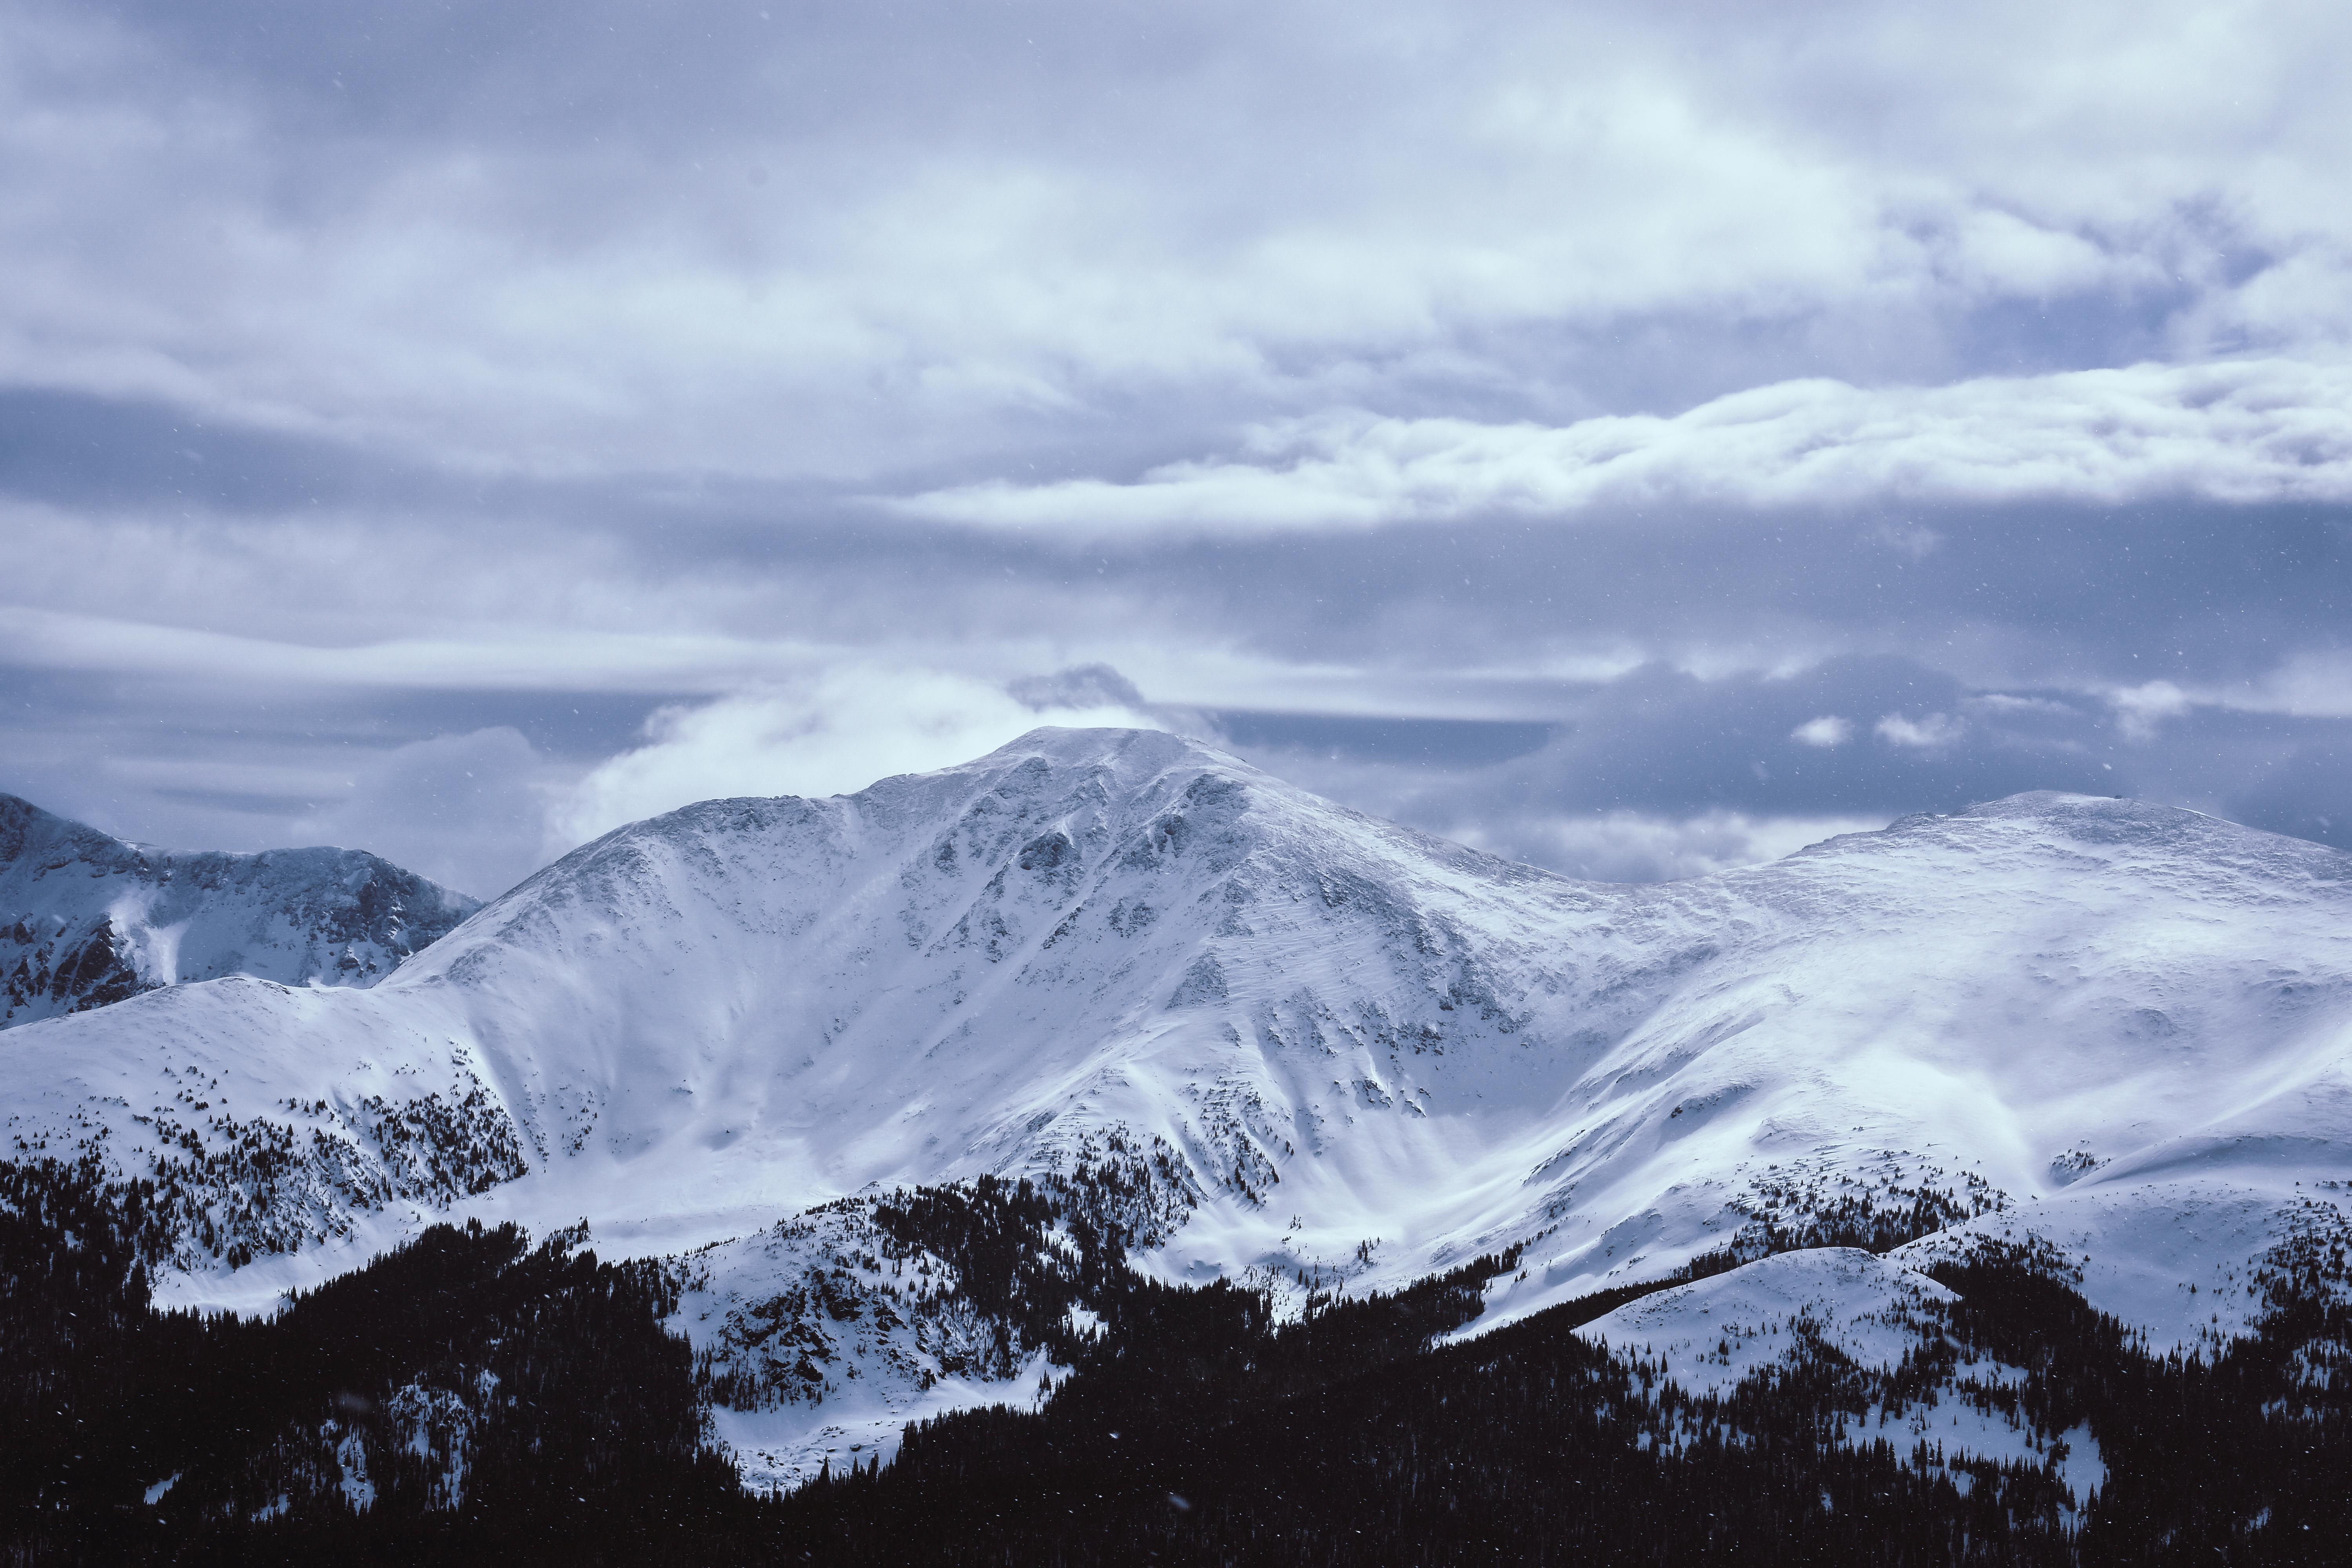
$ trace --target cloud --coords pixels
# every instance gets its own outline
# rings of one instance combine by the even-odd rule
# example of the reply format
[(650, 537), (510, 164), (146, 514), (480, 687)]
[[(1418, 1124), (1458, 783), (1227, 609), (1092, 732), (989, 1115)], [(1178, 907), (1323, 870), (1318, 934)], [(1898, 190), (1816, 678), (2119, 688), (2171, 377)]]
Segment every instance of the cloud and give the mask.
[(1932, 750), (1948, 747), (1959, 740), (1965, 728), (1964, 722), (1952, 714), (1937, 712), (1915, 721), (1901, 713), (1891, 713), (1882, 717), (1874, 727), (1874, 734), (1891, 745), (1922, 750)]
[(2341, 51), (2347, 23), (2302, 6), (2251, 5), (2218, 29), (2207, 5), (1998, 6), (1929, 16), (1848, 4), (1778, 8), (1600, 5), (1364, 4), (1348, 16), (1217, 3), (1141, 10), (1045, 0), (1006, 13), (930, 0), (896, 11), (646, 6), (588, 0), (556, 22), (530, 5), (354, 6), (336, 27), (288, 3), (87, 7), (14, 0), (0, 115), (0, 381), (166, 401), (209, 417), (322, 434), (467, 471), (827, 476), (887, 489), (926, 471), (1026, 484), (1031, 467), (1103, 477), (1263, 424), (1350, 406), (1560, 427), (1572, 415), (1680, 408), (1815, 372), (1855, 386), (1961, 384), (1992, 373), (2340, 350), (2352, 322), (2352, 225), (2332, 195), (2347, 109), (2315, 62)]
[(1109, 710), (1143, 711), (1150, 706), (1135, 684), (1109, 664), (1094, 663), (1066, 668), (1046, 675), (1018, 678), (1005, 684), (1005, 694), (1039, 714), (1059, 710)]
[(1076, 479), (1032, 487), (992, 480), (887, 503), (904, 514), (983, 528), (1040, 530), (1091, 537), (1153, 531), (1218, 533), (1286, 530), (1347, 530), (1488, 514), (1551, 516), (1698, 503), (1764, 510), (1896, 502), (2088, 501), (2107, 506), (2159, 497), (2242, 502), (2352, 500), (2352, 365), (2265, 360), (2189, 366), (2151, 364), (2032, 378), (1990, 378), (1938, 387), (1868, 389), (1823, 379), (1787, 383), (1719, 397), (1677, 416), (1606, 416), (1559, 427), (1348, 415), (1258, 426), (1239, 458), (1166, 464), (1129, 484)]
[[(2330, 646), (2298, 649), (2253, 679), (2209, 688), (2197, 693), (2200, 699), (2230, 707), (2308, 718), (2352, 718), (2352, 654), (2338, 647)], [(2329, 643), (2337, 641), (2341, 628), (2330, 628)]]
[[(1559, 709), (1551, 724), (1490, 722), (1453, 736), (1373, 719), (1269, 721), (1227, 718), (1228, 744), (1258, 765), (1349, 804), (1450, 837), (1580, 876), (1675, 876), (1768, 857), (1853, 824), (1874, 826), (1911, 810), (1949, 810), (2027, 789), (2110, 790), (2119, 787), (2103, 763), (2102, 709), (2082, 713), (2056, 703), (1959, 722), (1967, 689), (1932, 668), (1901, 658), (1842, 658), (1779, 675), (1733, 671), (1708, 678), (1654, 665), (1559, 696)], [(1812, 745), (1803, 732), (1827, 711), (1904, 713), (1898, 731), (1934, 744)], [(2212, 749), (2201, 736), (2185, 745), (2199, 753)]]
[(323, 844), (369, 851), (448, 886), (482, 898), (499, 893), (541, 865), (545, 811), (582, 768), (537, 746), (511, 725), (452, 730), (414, 740), (353, 744), (351, 736), (306, 733), (303, 714), (230, 747), (209, 742), (184, 704), (172, 703), (175, 749), (143, 752), (117, 739), (99, 768), (78, 757), (43, 758), (44, 735), (18, 731), (5, 735), (10, 765), (0, 786), (100, 829), (167, 847), (241, 851)]
[(1973, 693), (1963, 700), (1962, 707), (1996, 718), (2020, 719), (2029, 717), (2048, 717), (2064, 720), (2079, 717), (2079, 710), (2072, 703), (2048, 697), (2030, 697), (2003, 692)]
[(2164, 721), (2177, 718), (2188, 712), (2191, 702), (2187, 693), (2170, 680), (2158, 679), (2114, 691), (2110, 700), (2117, 711), (2120, 731), (2128, 738), (2144, 741), (2153, 737)]
[(283, 831), (293, 842), (330, 842), (364, 847), (408, 868), (478, 897), (492, 897), (519, 881), (541, 864), (541, 826), (550, 800), (567, 780), (568, 771), (554, 766), (513, 728), (499, 727), (409, 743), (361, 760), (347, 788), (328, 802), (299, 815)]
[(1886, 826), (1885, 816), (1774, 817), (1717, 810), (1682, 818), (1622, 811), (1582, 816), (1564, 816), (1512, 823), (1508, 837), (1478, 843), (1483, 835), (1472, 835), (1474, 845), (1548, 866), (1580, 879), (1622, 882), (1677, 880), (1776, 859), (1839, 834), (1873, 831)]
[(705, 704), (664, 706), (646, 722), (646, 744), (608, 760), (586, 775), (548, 815), (550, 845), (566, 848), (621, 825), (708, 798), (793, 795), (817, 797), (856, 791), (881, 777), (951, 766), (987, 752), (1041, 725), (1163, 727), (1149, 708), (1123, 700), (1134, 689), (1114, 671), (1097, 667), (1023, 684), (1019, 696), (1001, 685), (937, 669), (839, 664), (793, 685), (738, 693)]
[(1826, 749), (1840, 746), (1852, 738), (1853, 730), (1852, 721), (1841, 717), (1824, 716), (1808, 721), (1790, 731), (1790, 738), (1811, 746)]

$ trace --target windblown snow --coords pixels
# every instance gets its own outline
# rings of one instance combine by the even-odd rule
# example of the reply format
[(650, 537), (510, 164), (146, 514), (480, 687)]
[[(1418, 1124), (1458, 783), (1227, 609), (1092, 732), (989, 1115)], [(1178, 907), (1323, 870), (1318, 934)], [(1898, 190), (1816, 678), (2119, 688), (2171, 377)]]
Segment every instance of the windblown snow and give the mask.
[(129, 1175), (168, 1173), (190, 1197), (183, 1300), (258, 1302), (453, 1212), (550, 1226), (587, 1218), (605, 1252), (702, 1254), (708, 1291), (682, 1324), (709, 1350), (730, 1311), (774, 1283), (747, 1262), (782, 1219), (829, 1199), (908, 1184), (1064, 1169), (1105, 1141), (1145, 1152), (1175, 1224), (1141, 1261), (1168, 1279), (1381, 1288), (1515, 1244), (1524, 1273), (1495, 1288), (1482, 1329), (1722, 1247), (1958, 1246), (1981, 1234), (2032, 1235), (2080, 1262), (2089, 1299), (2173, 1343), (2222, 1328), (2211, 1296), (2186, 1285), (2249, 1268), (2298, 1204), (2335, 1204), (2352, 1138), (2352, 857), (2190, 813), (2117, 800), (2037, 793), (1831, 840), (1773, 864), (1656, 887), (1582, 884), (1439, 841), (1325, 803), (1206, 746), (1154, 732), (1043, 730), (975, 763), (828, 799), (716, 800), (615, 831), (530, 879), (366, 990), (299, 989), (252, 978), (185, 984), (9, 1032), (2, 1105), (12, 1154), (96, 1152)]

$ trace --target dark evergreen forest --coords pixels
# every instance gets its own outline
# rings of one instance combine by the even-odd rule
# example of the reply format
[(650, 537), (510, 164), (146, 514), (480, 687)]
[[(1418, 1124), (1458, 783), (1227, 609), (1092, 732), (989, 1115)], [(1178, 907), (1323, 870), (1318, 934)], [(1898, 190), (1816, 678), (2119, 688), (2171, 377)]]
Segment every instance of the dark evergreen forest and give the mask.
[[(911, 1428), (893, 1466), (830, 1476), (788, 1497), (750, 1495), (701, 1438), (708, 1375), (660, 1321), (676, 1305), (656, 1265), (601, 1263), (580, 1235), (445, 1226), (259, 1321), (154, 1310), (145, 1272), (164, 1239), (140, 1188), (108, 1187), (89, 1167), (0, 1165), (0, 1558), (15, 1563), (2341, 1563), (2352, 1547), (2352, 1331), (2341, 1243), (2316, 1239), (2283, 1252), (2255, 1286), (2267, 1305), (2260, 1333), (2211, 1360), (2155, 1355), (2088, 1306), (2048, 1260), (2020, 1253), (1942, 1270), (1960, 1297), (1941, 1336), (1894, 1373), (1866, 1373), (1825, 1349), (1722, 1400), (1695, 1400), (1569, 1331), (1635, 1292), (1573, 1303), (1458, 1346), (1431, 1342), (1476, 1315), (1484, 1282), (1517, 1259), (1491, 1257), (1391, 1296), (1320, 1301), (1303, 1321), (1277, 1324), (1265, 1298), (1226, 1285), (1173, 1289), (1118, 1268), (1118, 1236), (1078, 1226), (1099, 1334), (1067, 1342), (1076, 1368), (1040, 1411), (974, 1410)], [(2083, 1515), (2044, 1469), (1834, 1441), (1868, 1409), (1904, 1409), (1974, 1356), (1998, 1358), (2030, 1375), (1992, 1393), (2048, 1434), (2088, 1424), (2104, 1451), (2108, 1482)], [(887, 1223), (958, 1258), (992, 1311), (1041, 1316), (1062, 1309), (1026, 1242), (1065, 1201), (1026, 1182), (904, 1194)], [(362, 1457), (368, 1484), (355, 1495), (339, 1455)]]

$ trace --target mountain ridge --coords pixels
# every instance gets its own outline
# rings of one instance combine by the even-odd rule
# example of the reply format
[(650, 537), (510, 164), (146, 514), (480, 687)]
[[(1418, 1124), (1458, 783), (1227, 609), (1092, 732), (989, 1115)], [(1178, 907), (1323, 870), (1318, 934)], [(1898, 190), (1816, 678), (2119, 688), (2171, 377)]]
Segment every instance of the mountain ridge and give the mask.
[(0, 795), (0, 1028), (101, 1006), (157, 987), (243, 973), (283, 983), (368, 986), (460, 922), (479, 903), (366, 852), (320, 847), (247, 853), (165, 850), (118, 838), (9, 795)]
[[(1774, 1227), (1798, 1237), (1898, 1211), (1948, 1225), (2096, 1194), (2096, 1173), (2171, 1139), (2206, 1137), (2182, 1171), (2267, 1186), (2334, 1156), (2347, 997), (2352, 857), (2179, 811), (2095, 797), (2034, 795), (1830, 840), (1779, 862), (1671, 885), (1580, 884), (1336, 808), (1207, 747), (1150, 731), (1045, 731), (970, 763), (827, 799), (708, 802), (609, 833), (509, 891), (368, 993), (293, 994), (248, 981), (200, 985), (11, 1036), (54, 1109), (40, 1142), (195, 1167), (215, 1233), (332, 1259), (371, 1247), (394, 1206), (566, 1225), (585, 1212), (610, 1246), (665, 1253), (749, 1233), (795, 1209), (866, 1189), (1066, 1167), (1108, 1138), (1163, 1150), (1191, 1217), (1144, 1264), (1168, 1276), (1388, 1285), (1475, 1253), (1528, 1244), (1531, 1278), (1495, 1295), (1493, 1321)], [(2231, 1129), (2282, 1131), (2316, 1116), (2315, 1142), (2266, 1173)], [(173, 1104), (151, 1066), (184, 1054), (207, 1077)], [(278, 1147), (296, 1151), (266, 1184), (233, 1173)], [(2216, 1085), (2273, 1085), (2230, 1115)], [(207, 1258), (190, 1288), (238, 1289)], [(346, 1043), (331, 1067), (295, 1040)]]

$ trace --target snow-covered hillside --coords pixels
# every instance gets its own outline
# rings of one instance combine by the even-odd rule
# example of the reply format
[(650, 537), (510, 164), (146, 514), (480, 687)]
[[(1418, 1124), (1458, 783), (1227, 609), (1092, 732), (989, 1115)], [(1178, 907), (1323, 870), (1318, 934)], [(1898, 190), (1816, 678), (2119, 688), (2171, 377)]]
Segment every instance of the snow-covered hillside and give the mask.
[[(1620, 1353), (1654, 1364), (1664, 1379), (1692, 1394), (1722, 1398), (1746, 1385), (1756, 1389), (1825, 1353), (1860, 1369), (1894, 1373), (1927, 1343), (1942, 1346), (1953, 1290), (1898, 1262), (1855, 1248), (1827, 1247), (1780, 1254), (1703, 1280), (1641, 1298), (1576, 1331)], [(1969, 1463), (2042, 1465), (2064, 1487), (2078, 1510), (2100, 1486), (2105, 1474), (2096, 1437), (2086, 1426), (2054, 1432), (2035, 1422), (2031, 1410), (1986, 1393), (2013, 1389), (2031, 1380), (2029, 1370), (1977, 1355), (1962, 1355), (1944, 1376), (1926, 1381), (1899, 1409), (1879, 1404), (1832, 1438), (1847, 1447), (1883, 1442), (1903, 1453), (1931, 1445), (1937, 1462), (1958, 1477)]]
[(471, 914), (479, 903), (364, 852), (329, 848), (278, 850), (249, 854), (170, 852), (121, 840), (0, 794), (0, 1028), (89, 1009), (156, 987), (241, 973), (297, 984), (368, 986)]
[[(2085, 1292), (2169, 1335), (2194, 1331), (2189, 1314), (2154, 1310), (2169, 1259), (2237, 1268), (2352, 1155), (2352, 857), (2185, 812), (2106, 799), (2035, 794), (1826, 842), (1778, 863), (1672, 885), (1582, 885), (1362, 817), (1199, 745), (1156, 732), (1046, 731), (959, 769), (887, 780), (850, 797), (713, 801), (616, 831), (528, 880), (370, 990), (325, 991), (236, 979), (177, 987), (6, 1036), (5, 1133), (14, 1154), (95, 1150), (124, 1173), (163, 1177), (193, 1242), (180, 1299), (253, 1300), (340, 1268), (446, 1210), (551, 1226), (587, 1217), (605, 1252), (671, 1253), (759, 1234), (815, 1203), (898, 1184), (1069, 1169), (1118, 1150), (1173, 1222), (1142, 1262), (1172, 1280), (1242, 1276), (1286, 1289), (1391, 1285), (1486, 1251), (1523, 1244), (1522, 1271), (1492, 1294), (1486, 1326), (1720, 1248), (1899, 1243), (1950, 1226), (2036, 1228), (2086, 1266)], [(2153, 1220), (2188, 1212), (2235, 1215), (2230, 1233)], [(706, 1274), (742, 1294), (743, 1269), (707, 1257)]]

